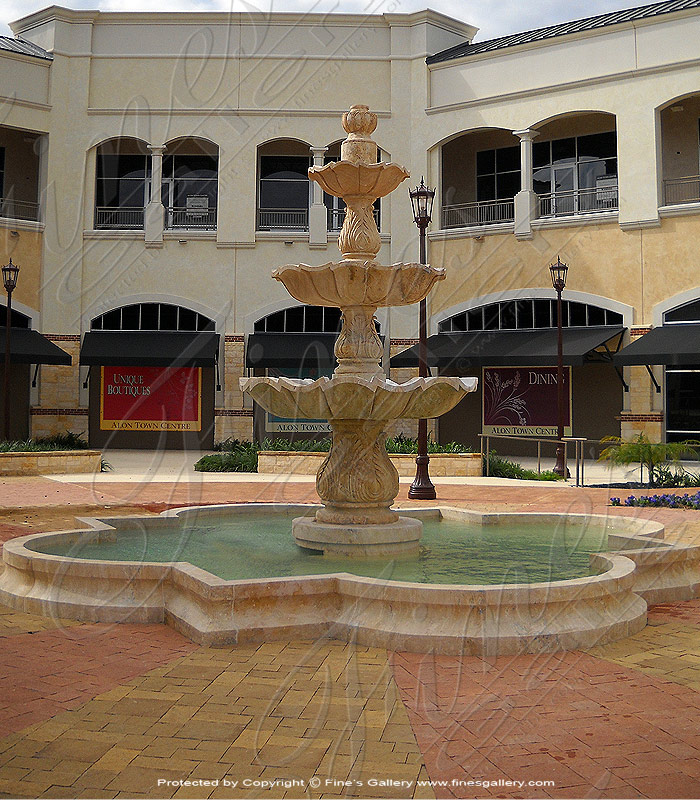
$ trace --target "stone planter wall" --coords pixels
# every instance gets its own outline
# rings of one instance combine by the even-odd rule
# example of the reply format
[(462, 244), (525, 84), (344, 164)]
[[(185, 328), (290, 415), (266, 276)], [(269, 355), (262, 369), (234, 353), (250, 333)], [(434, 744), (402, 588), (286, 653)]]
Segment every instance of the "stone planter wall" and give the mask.
[[(258, 458), (258, 472), (269, 474), (315, 475), (321, 463), (327, 454), (290, 451), (260, 451)], [(482, 476), (482, 461), (480, 453), (456, 454), (431, 454), (429, 470), (432, 477), (478, 477)], [(401, 477), (413, 477), (416, 471), (415, 454), (391, 454), (390, 458)]]
[(101, 452), (97, 450), (77, 450), (73, 451), (16, 452), (0, 453), (0, 476), (17, 476), (63, 474), (90, 473), (99, 472), (101, 468)]

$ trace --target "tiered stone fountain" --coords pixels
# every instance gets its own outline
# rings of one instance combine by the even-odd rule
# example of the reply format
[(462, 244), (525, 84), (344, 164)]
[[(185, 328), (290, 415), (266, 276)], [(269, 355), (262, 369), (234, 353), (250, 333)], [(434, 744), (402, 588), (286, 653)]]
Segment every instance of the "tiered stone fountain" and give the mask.
[(295, 299), (306, 304), (341, 308), (343, 325), (334, 349), (338, 364), (332, 377), (315, 380), (258, 377), (240, 380), (241, 388), (266, 410), (282, 417), (328, 419), (332, 429), (332, 448), (316, 475), (317, 492), (323, 504), (313, 520), (303, 517), (292, 520), (292, 533), (298, 545), (309, 549), (352, 556), (372, 556), (416, 551), (421, 535), (423, 523), (390, 510), (399, 489), (398, 474), (385, 451), (385, 430), (389, 422), (400, 418), (435, 418), (447, 412), (478, 385), (475, 378), (416, 378), (400, 385), (387, 379), (381, 367), (383, 348), (373, 319), (377, 308), (415, 304), (425, 298), (436, 282), (445, 278), (444, 269), (415, 263), (382, 265), (376, 259), (381, 243), (372, 208), (375, 200), (395, 190), (410, 174), (396, 163), (377, 163), (377, 146), (371, 137), (378, 120), (367, 106), (356, 105), (343, 115), (343, 126), (348, 135), (341, 147), (341, 161), (309, 169), (309, 178), (319, 183), (326, 193), (343, 199), (348, 207), (338, 243), (343, 259), (319, 266), (287, 265), (271, 273)]

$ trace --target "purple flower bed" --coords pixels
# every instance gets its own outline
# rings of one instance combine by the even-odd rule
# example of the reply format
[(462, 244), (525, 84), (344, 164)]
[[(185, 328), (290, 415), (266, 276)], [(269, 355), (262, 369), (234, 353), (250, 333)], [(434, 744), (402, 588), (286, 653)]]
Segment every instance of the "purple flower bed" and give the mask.
[(684, 508), (700, 510), (700, 491), (692, 495), (687, 494), (681, 495), (667, 493), (659, 495), (640, 496), (638, 497), (631, 495), (623, 501), (617, 497), (610, 498), (610, 505), (615, 506), (660, 507), (675, 508)]

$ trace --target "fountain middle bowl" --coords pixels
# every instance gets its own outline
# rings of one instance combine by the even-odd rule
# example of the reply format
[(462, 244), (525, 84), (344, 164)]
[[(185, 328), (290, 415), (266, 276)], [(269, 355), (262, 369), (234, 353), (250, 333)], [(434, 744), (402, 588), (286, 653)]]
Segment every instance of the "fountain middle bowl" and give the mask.
[(379, 377), (365, 378), (353, 375), (343, 375), (330, 378), (323, 377), (316, 380), (258, 377), (240, 379), (240, 389), (247, 393), (261, 406), (271, 413), (288, 418), (323, 419), (384, 420), (432, 418), (447, 413), (467, 394), (476, 390), (478, 382), (476, 378), (443, 377), (415, 378), (401, 384)]
[(392, 265), (383, 265), (371, 260), (349, 259), (315, 266), (303, 264), (283, 266), (273, 271), (272, 277), (283, 283), (288, 292), (296, 299), (306, 304), (344, 308), (355, 306), (383, 307), (412, 305), (426, 297), (436, 282), (445, 278), (445, 269), (414, 263), (400, 263)]

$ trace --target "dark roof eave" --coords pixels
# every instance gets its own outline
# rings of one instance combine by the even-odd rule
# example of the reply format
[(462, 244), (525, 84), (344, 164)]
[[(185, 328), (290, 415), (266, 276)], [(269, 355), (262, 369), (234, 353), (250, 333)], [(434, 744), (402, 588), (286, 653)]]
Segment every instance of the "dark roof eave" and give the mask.
[(18, 54), (49, 61), (53, 61), (55, 56), (37, 45), (22, 39), (4, 36), (0, 36), (0, 50), (7, 52)]
[(665, 0), (663, 2), (631, 8), (562, 23), (555, 25), (473, 43), (460, 43), (426, 58), (426, 63), (430, 65), (532, 43), (545, 41), (570, 34), (581, 33), (658, 16), (700, 7), (700, 0)]

